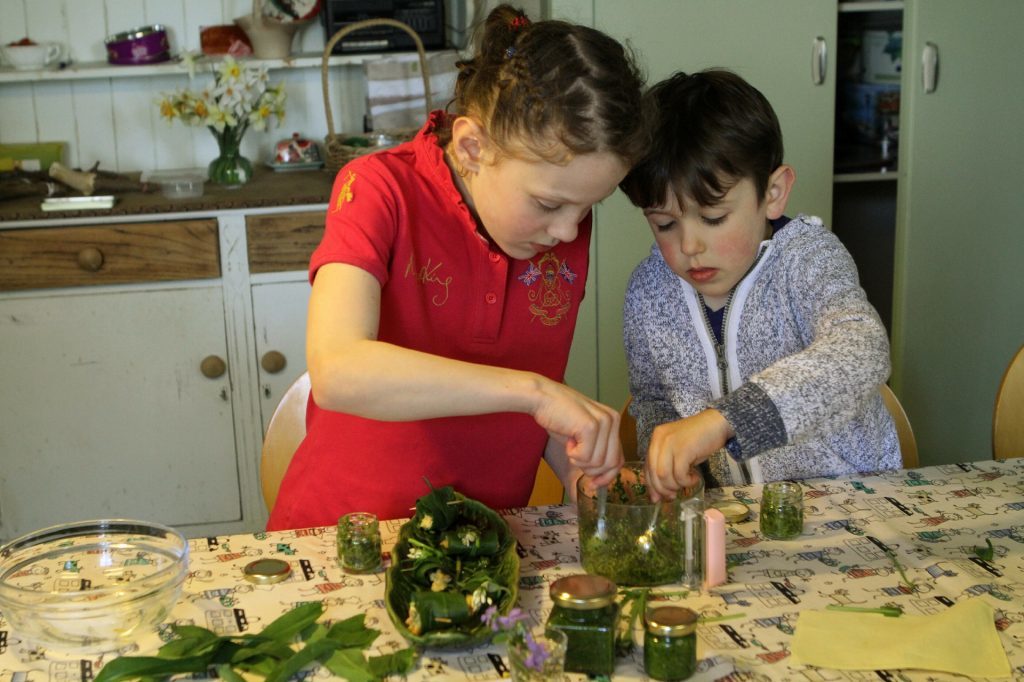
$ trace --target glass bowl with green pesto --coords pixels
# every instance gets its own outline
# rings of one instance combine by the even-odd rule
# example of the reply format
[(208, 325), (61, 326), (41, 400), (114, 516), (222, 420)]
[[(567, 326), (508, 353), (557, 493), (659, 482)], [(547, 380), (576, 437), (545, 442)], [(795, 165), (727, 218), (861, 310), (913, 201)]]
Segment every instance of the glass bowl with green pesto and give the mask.
[(704, 488), (701, 480), (692, 488), (683, 490), (675, 499), (652, 502), (641, 462), (629, 462), (621, 469), (618, 476), (607, 488), (606, 499), (602, 500), (595, 485), (586, 475), (577, 482), (577, 499), (581, 564), (588, 573), (604, 576), (619, 585), (638, 586), (654, 586), (684, 581), (687, 565), (699, 567)]

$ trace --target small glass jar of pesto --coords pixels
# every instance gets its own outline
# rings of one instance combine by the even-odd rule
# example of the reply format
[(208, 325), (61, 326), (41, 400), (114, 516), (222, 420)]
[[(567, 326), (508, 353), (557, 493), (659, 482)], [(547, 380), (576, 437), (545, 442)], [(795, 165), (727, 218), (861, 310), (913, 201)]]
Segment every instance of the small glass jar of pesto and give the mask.
[(778, 481), (765, 484), (763, 488), (760, 509), (760, 532), (766, 538), (782, 540), (794, 538), (802, 534), (803, 522), (803, 512), (802, 489), (798, 483), (790, 481)]
[(663, 606), (649, 609), (645, 614), (644, 655), (644, 667), (648, 676), (655, 680), (670, 682), (687, 679), (695, 673), (697, 662), (697, 643), (696, 630), (698, 617), (695, 612), (687, 608), (676, 606)]
[(380, 568), (382, 562), (381, 541), (378, 520), (375, 514), (363, 512), (355, 512), (344, 515), (339, 519), (337, 529), (337, 548), (338, 558), (344, 571), (359, 574), (373, 572)]
[(547, 621), (547, 627), (564, 631), (568, 638), (565, 659), (565, 671), (609, 676), (615, 671), (615, 639), (619, 610), (616, 600), (617, 588), (615, 583), (601, 576), (586, 574), (577, 574), (556, 579), (550, 586), (550, 595), (554, 605)]

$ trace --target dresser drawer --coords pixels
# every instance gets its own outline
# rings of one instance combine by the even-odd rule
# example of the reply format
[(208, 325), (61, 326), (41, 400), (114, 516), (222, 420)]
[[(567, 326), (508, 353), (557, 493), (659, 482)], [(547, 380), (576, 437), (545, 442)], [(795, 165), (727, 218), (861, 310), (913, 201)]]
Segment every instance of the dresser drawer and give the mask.
[(324, 231), (326, 211), (251, 216), (246, 218), (246, 222), (249, 268), (251, 273), (262, 273), (301, 270), (307, 271), (311, 255), (320, 242)]
[(69, 227), (7, 230), (0, 232), (0, 290), (12, 290), (216, 278), (220, 276), (217, 220), (210, 220), (122, 224), (97, 227)]

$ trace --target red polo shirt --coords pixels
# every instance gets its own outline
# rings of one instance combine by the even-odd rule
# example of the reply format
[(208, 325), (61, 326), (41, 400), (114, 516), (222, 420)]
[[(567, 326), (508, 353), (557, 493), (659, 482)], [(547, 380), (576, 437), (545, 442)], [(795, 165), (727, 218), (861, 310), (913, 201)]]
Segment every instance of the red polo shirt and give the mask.
[[(324, 238), (311, 259), (310, 278), (326, 263), (349, 263), (370, 272), (382, 285), (379, 340), (424, 352), (470, 362), (532, 371), (562, 381), (587, 274), (591, 223), (589, 215), (580, 226), (578, 239), (528, 260), (513, 260), (482, 236), (452, 179), (434, 132), (444, 115), (437, 111), (412, 142), (358, 158), (343, 168), (335, 179)], [(281, 486), (268, 530), (334, 524), (342, 513), (370, 510), (383, 519), (409, 516), (416, 499), (427, 492), (426, 477), (434, 487), (448, 485), (497, 509), (526, 504), (548, 435), (527, 414), (505, 413), (404, 422), (383, 422), (320, 409), (310, 400), (307, 416), (307, 436), (296, 453)]]

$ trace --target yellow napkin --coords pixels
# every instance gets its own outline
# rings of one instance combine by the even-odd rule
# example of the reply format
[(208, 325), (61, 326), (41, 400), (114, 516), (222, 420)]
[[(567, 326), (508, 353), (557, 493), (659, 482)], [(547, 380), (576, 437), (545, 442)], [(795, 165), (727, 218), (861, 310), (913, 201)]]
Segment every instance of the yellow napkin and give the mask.
[(978, 677), (1005, 677), (1011, 674), (1010, 666), (994, 625), (994, 611), (983, 599), (964, 600), (936, 615), (887, 617), (880, 614), (834, 611), (804, 611), (799, 614), (792, 647), (792, 662), (838, 670), (869, 670), (916, 669), (948, 672)]

